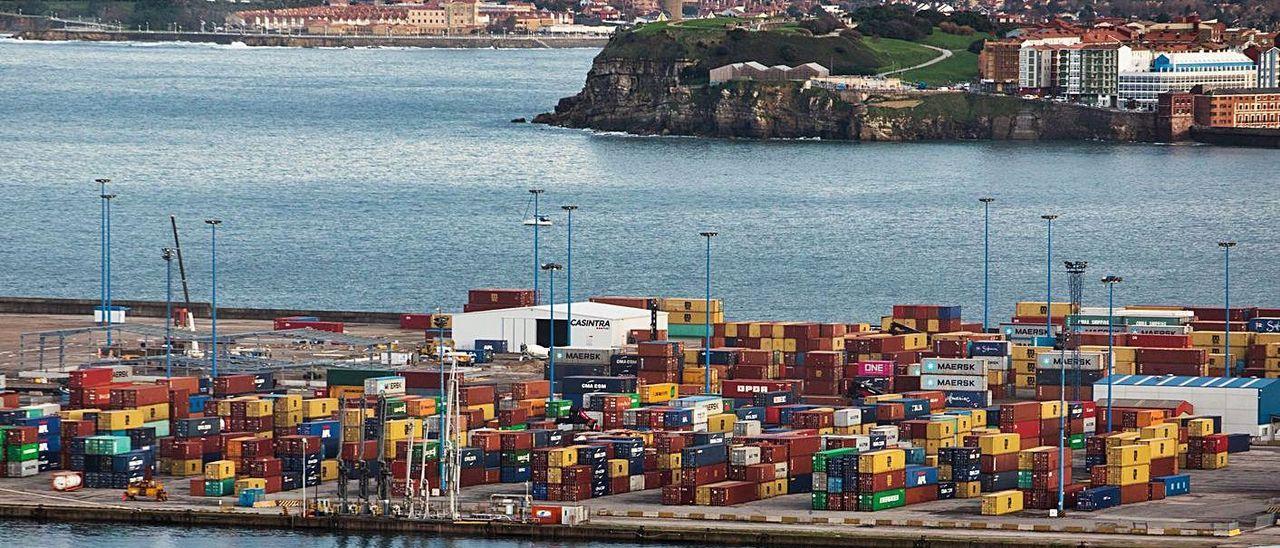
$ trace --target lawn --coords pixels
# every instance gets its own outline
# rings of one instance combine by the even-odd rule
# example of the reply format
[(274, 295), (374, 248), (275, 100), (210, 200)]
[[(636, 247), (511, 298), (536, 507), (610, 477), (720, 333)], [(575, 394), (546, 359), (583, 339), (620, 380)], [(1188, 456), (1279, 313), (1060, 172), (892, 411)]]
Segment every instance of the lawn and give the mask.
[(989, 34), (981, 33), (965, 36), (946, 34), (935, 28), (933, 33), (920, 42), (947, 49), (953, 52), (952, 57), (927, 67), (898, 74), (905, 82), (922, 82), (929, 86), (934, 87), (973, 80), (978, 77), (978, 55), (967, 50), (970, 43), (977, 40), (990, 38)]
[(921, 46), (915, 43), (903, 40), (885, 38), (865, 37), (862, 43), (875, 52), (881, 63), (876, 69), (882, 72), (917, 65), (928, 61), (938, 56), (938, 52)]

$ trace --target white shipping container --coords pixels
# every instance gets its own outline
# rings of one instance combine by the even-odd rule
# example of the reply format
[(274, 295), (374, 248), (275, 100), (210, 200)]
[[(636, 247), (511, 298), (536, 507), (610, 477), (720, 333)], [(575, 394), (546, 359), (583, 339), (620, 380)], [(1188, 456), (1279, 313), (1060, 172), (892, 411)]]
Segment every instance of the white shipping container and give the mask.
[(60, 404), (52, 403), (44, 403), (40, 404), (35, 404), (29, 407), (37, 409), (41, 416), (50, 416), (57, 415), (61, 410)]
[(595, 411), (584, 411), (585, 415), (593, 420), (597, 423), (603, 422), (604, 414), (603, 412)]
[(787, 461), (782, 462), (774, 463), (775, 469), (775, 478), (779, 479), (786, 478), (790, 478), (789, 469), (789, 465)]
[(1010, 369), (1009, 356), (987, 356), (975, 358), (986, 362), (986, 370), (990, 371), (995, 370), (1002, 371)]
[(629, 491), (640, 491), (645, 489), (645, 477), (642, 473), (638, 475), (633, 475), (629, 476)]
[(956, 375), (940, 375), (926, 374), (920, 376), (920, 386), (922, 390), (965, 391), (987, 391), (987, 377), (983, 375), (978, 376)]
[(987, 362), (984, 358), (923, 358), (921, 362), (921, 374), (944, 375), (985, 375)]
[[(1083, 428), (1085, 433), (1095, 433), (1097, 424), (1097, 417), (1088, 417), (1083, 419)], [(1101, 410), (1102, 413), (1105, 413), (1105, 410)], [(1113, 421), (1115, 418), (1113, 414)]]
[(705, 427), (708, 421), (710, 414), (706, 408), (700, 407), (695, 407), (693, 410), (693, 423), (696, 425), (702, 425)]
[(870, 430), (871, 434), (879, 434), (885, 436), (886, 442), (888, 444), (896, 444), (899, 440), (899, 430), (897, 425), (882, 425), (874, 427)]
[(638, 422), (638, 417), (641, 410), (642, 409), (635, 408), (631, 409), (627, 409), (623, 411), (623, 426), (634, 427), (639, 426)]
[(397, 376), (388, 376), (386, 377), (377, 377), (365, 379), (364, 384), (364, 393), (367, 395), (401, 395), (405, 394), (406, 387), (404, 378)]
[(735, 436), (757, 436), (761, 434), (762, 430), (761, 422), (756, 420), (743, 420), (735, 423), (733, 432)]
[(5, 390), (6, 388), (6, 376), (2, 374), (0, 374), (0, 391)]
[(730, 464), (737, 466), (749, 466), (759, 464), (761, 459), (761, 451), (759, 446), (739, 446), (731, 448), (730, 453)]
[(838, 427), (844, 427), (853, 426), (861, 424), (861, 409), (856, 408), (835, 409), (834, 416), (834, 425)]
[(576, 525), (588, 521), (588, 513), (584, 506), (562, 506), (561, 525)]

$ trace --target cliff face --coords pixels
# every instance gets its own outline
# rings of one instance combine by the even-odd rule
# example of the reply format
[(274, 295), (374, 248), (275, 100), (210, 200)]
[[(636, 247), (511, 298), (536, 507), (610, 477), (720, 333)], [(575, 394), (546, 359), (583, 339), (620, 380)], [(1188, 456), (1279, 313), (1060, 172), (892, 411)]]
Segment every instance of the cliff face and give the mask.
[(797, 83), (771, 84), (756, 82), (735, 82), (717, 86), (689, 83), (694, 60), (667, 61), (608, 56), (608, 48), (594, 62), (581, 93), (561, 100), (553, 112), (536, 116), (535, 122), (560, 126), (653, 135), (684, 135), (759, 139), (784, 138), (884, 141), (976, 139), (1034, 140), (1157, 141), (1154, 114), (1115, 111), (1013, 97), (944, 92), (855, 93), (803, 88)]

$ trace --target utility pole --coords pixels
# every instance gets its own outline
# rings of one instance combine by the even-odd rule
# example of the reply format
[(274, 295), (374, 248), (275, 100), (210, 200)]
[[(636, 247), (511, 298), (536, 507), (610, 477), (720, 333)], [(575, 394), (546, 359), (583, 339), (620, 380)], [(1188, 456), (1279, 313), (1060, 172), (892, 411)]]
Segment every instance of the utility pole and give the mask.
[(1108, 393), (1106, 417), (1107, 432), (1112, 432), (1112, 409), (1113, 397), (1114, 355), (1114, 286), (1124, 280), (1120, 276), (1108, 275), (1100, 281), (1108, 286), (1108, 358), (1107, 381)]
[(712, 231), (705, 231), (700, 233), (706, 240), (706, 274), (705, 281), (706, 287), (704, 320), (705, 324), (704, 347), (704, 395), (711, 395), (710, 370), (711, 333), (711, 316), (712, 312), (711, 303), (711, 240), (719, 233)]
[(984, 197), (979, 199), (984, 208), (984, 240), (983, 271), (983, 331), (986, 332), (989, 324), (989, 207), (994, 198), (990, 197)]
[(1233, 371), (1234, 362), (1231, 355), (1230, 341), (1231, 325), (1231, 315), (1229, 285), (1230, 278), (1229, 259), (1231, 249), (1238, 244), (1234, 241), (1221, 241), (1217, 244), (1224, 250), (1224, 346), (1225, 353), (1224, 376), (1228, 378), (1233, 377)]
[[(218, 340), (217, 333), (217, 266), (216, 243), (216, 233), (217, 227), (223, 222), (217, 219), (208, 219), (205, 221), (211, 228), (211, 320), (211, 349), (212, 353), (211, 368), (211, 377), (217, 377)], [(304, 474), (306, 468), (304, 464)]]
[(572, 223), (573, 211), (579, 208), (575, 205), (565, 205), (561, 208), (567, 212), (567, 263), (566, 282), (567, 286), (566, 291), (566, 316), (567, 328), (565, 346), (572, 346), (572, 340), (572, 244)]

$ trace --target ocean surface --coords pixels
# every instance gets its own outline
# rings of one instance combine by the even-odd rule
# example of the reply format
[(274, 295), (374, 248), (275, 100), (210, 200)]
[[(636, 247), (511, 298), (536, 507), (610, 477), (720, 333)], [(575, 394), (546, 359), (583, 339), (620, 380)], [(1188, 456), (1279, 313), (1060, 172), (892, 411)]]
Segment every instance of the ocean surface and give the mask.
[[(590, 546), (602, 546), (610, 548), (639, 548), (638, 544), (599, 542), (537, 542), (509, 539), (459, 538), (361, 533), (357, 534), (264, 529), (210, 528), (192, 528), (176, 526), (147, 526), (116, 524), (105, 527), (101, 524), (79, 523), (47, 523), (19, 520), (0, 520), (0, 544), (7, 546), (30, 546), (35, 538), (42, 548), (81, 548), (87, 546), (98, 548), (222, 548), (228, 546), (281, 546), (287, 544), (316, 548), (584, 548)], [(675, 545), (644, 543), (645, 548), (667, 548)]]
[[(224, 305), (417, 311), (460, 308), (470, 287), (532, 284), (532, 230), (520, 222), (532, 213), (527, 188), (544, 188), (542, 209), (557, 225), (541, 232), (541, 261), (567, 262), (563, 204), (574, 203), (573, 296), (608, 294), (703, 295), (705, 230), (714, 230), (712, 282), (731, 319), (874, 321), (896, 303), (960, 304), (968, 319), (981, 319), (983, 249), (981, 196), (991, 196), (991, 317), (1009, 317), (1017, 300), (1045, 299), (1046, 213), (1061, 214), (1053, 228), (1053, 297), (1068, 297), (1063, 259), (1088, 260), (1085, 303), (1106, 304), (1100, 277), (1120, 274), (1117, 303), (1221, 304), (1223, 298), (1221, 238), (1240, 241), (1231, 256), (1232, 304), (1278, 306), (1280, 154), (1273, 150), (1090, 143), (848, 143), (805, 141), (755, 142), (609, 135), (509, 122), (541, 113), (580, 89), (595, 50), (279, 49), (167, 44), (25, 43), (4, 39), (0, 54), (0, 295), (99, 297), (99, 176), (113, 179), (113, 294), (118, 298), (163, 299), (165, 272), (159, 248), (170, 244), (169, 214), (178, 215), (193, 300), (209, 299), (210, 217), (224, 221), (218, 232), (219, 301)], [(564, 274), (557, 276), (557, 299), (564, 298)]]

